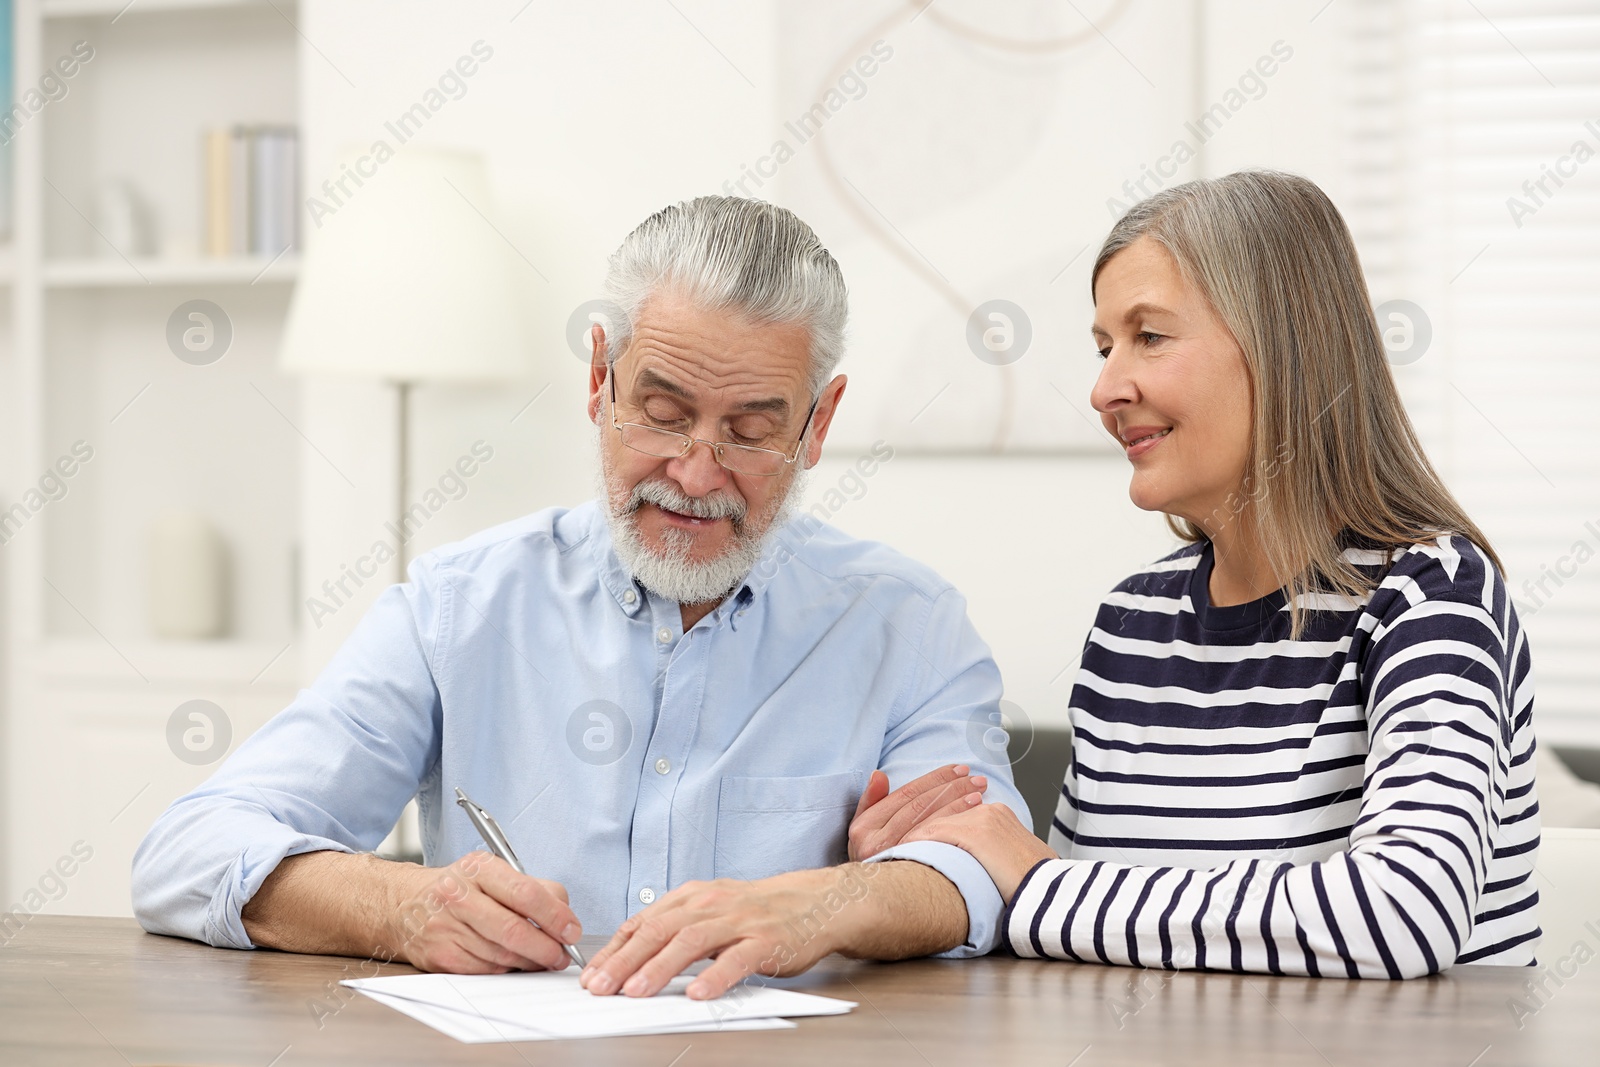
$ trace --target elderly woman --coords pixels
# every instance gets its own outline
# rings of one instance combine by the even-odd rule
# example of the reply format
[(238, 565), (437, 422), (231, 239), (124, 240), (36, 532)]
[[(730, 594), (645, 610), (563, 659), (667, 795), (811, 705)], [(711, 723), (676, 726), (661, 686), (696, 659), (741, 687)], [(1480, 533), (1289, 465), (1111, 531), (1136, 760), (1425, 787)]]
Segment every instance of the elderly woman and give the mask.
[(988, 804), (925, 820), (905, 837), (955, 843), (981, 860), (1008, 904), (1003, 937), (1016, 954), (1138, 966), (1401, 979), (1464, 963), (1529, 964), (1539, 937), (1532, 867), (1539, 838), (1529, 651), (1492, 548), (1431, 468), (1397, 396), (1350, 234), (1332, 203), (1311, 181), (1275, 172), (1247, 172), (1180, 185), (1140, 203), (1113, 228), (1093, 267), (1094, 335), (1103, 365), (1091, 400), (1132, 465), (1130, 497), (1142, 509), (1162, 512), (1186, 546), (1122, 582), (1101, 603), (1069, 703), (1074, 750), (1047, 847), (1003, 805)]

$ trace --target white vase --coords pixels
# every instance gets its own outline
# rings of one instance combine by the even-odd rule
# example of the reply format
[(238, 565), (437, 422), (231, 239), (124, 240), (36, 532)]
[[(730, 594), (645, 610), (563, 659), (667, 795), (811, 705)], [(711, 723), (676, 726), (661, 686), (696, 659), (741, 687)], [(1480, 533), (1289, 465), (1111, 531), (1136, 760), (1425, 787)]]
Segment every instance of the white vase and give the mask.
[(151, 630), (159, 638), (179, 640), (211, 639), (223, 636), (227, 626), (228, 588), (228, 563), (226, 547), (218, 530), (201, 514), (190, 511), (174, 511), (163, 514), (153, 521), (148, 531), (147, 584)]
[(102, 240), (94, 242), (95, 251), (101, 256), (109, 258), (122, 256), (143, 257), (151, 254), (155, 247), (152, 218), (149, 206), (137, 189), (128, 180), (117, 178), (104, 183), (97, 192), (94, 207), (97, 229)]

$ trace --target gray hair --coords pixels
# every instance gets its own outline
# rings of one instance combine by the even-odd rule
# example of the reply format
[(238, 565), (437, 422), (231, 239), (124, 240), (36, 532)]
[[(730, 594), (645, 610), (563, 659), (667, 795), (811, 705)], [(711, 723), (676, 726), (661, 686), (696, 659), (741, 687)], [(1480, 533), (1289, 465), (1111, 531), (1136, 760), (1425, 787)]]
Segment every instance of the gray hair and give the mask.
[(1318, 186), (1303, 177), (1270, 170), (1244, 170), (1216, 178), (1198, 179), (1160, 191), (1131, 209), (1111, 228), (1090, 275), (1092, 296), (1100, 273), (1115, 256), (1146, 236), (1159, 244), (1219, 317), (1243, 353), (1253, 407), (1250, 452), (1239, 491), (1204, 521), (1169, 515), (1168, 524), (1181, 539), (1198, 543), (1249, 508), (1253, 535), (1274, 571), (1288, 577), (1291, 638), (1303, 633), (1306, 594), (1325, 592), (1357, 599), (1373, 589), (1375, 581), (1346, 558), (1348, 544), (1368, 542), (1387, 547), (1433, 543), (1442, 530), (1462, 536), (1484, 552), (1503, 575), (1500, 559), (1434, 470), (1414, 430), (1390, 369), (1353, 238), (1336, 206)]
[(605, 290), (619, 312), (607, 344), (614, 359), (628, 348), (641, 307), (656, 292), (670, 287), (705, 309), (737, 312), (761, 324), (802, 325), (810, 332), (811, 392), (817, 396), (830, 378), (843, 353), (848, 294), (841, 271), (813, 230), (790, 211), (761, 201), (729, 196), (705, 196), (666, 207), (638, 226), (609, 258)]

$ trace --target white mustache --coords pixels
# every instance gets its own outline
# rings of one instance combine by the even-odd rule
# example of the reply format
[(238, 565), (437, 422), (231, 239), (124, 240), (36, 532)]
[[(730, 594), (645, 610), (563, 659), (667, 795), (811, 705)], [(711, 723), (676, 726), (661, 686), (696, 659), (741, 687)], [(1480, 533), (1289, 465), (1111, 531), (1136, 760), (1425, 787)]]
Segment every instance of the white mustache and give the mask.
[(730, 519), (736, 525), (742, 524), (747, 516), (748, 506), (737, 497), (721, 492), (698, 498), (688, 496), (678, 489), (665, 482), (653, 480), (639, 483), (633, 488), (627, 508), (627, 514), (635, 513), (642, 504), (647, 503), (685, 515), (702, 519)]

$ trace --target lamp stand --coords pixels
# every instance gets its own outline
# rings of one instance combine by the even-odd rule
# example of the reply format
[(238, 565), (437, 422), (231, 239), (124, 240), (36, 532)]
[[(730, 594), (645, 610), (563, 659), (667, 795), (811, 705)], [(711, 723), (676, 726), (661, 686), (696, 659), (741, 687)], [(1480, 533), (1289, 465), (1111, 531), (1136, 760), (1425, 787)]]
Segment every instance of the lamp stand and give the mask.
[(407, 498), (409, 487), (409, 416), (411, 381), (399, 380), (395, 382), (397, 402), (397, 473), (396, 534), (398, 542), (396, 549), (396, 583), (405, 583), (408, 560), (407, 544), (409, 537), (406, 527), (407, 515)]

